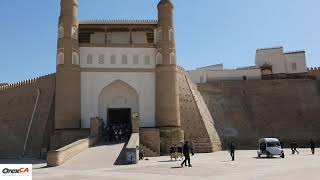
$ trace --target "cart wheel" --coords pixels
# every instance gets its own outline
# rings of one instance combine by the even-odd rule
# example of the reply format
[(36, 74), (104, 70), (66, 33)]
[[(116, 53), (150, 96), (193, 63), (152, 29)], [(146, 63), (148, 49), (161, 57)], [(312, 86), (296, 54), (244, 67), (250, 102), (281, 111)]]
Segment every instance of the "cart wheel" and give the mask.
[(261, 156), (261, 154), (258, 154), (259, 159)]
[(267, 154), (267, 158), (270, 158), (271, 156), (272, 155), (268, 152), (265, 154)]
[(285, 154), (283, 153), (282, 152), (281, 158), (285, 158)]

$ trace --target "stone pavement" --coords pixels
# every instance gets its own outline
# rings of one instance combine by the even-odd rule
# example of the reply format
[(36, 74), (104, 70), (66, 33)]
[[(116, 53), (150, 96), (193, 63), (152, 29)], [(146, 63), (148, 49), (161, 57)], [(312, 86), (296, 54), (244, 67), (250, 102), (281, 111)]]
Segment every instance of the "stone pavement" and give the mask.
[[(93, 151), (96, 157), (89, 153), (80, 155), (63, 166), (55, 168), (34, 169), (33, 174), (35, 180), (84, 180), (88, 179), (101, 180), (125, 180), (129, 179), (138, 180), (146, 179), (155, 180), (169, 179), (176, 180), (200, 180), (204, 179), (231, 180), (235, 179), (240, 180), (278, 180), (318, 179), (320, 166), (320, 153), (312, 156), (309, 149), (301, 149), (300, 155), (291, 155), (290, 150), (286, 150), (286, 159), (276, 158), (266, 159), (268, 158), (257, 159), (256, 151), (236, 151), (236, 162), (231, 162), (228, 152), (224, 151), (208, 154), (197, 154), (192, 157), (192, 168), (187, 167), (181, 168), (180, 165), (181, 161), (171, 162), (167, 156), (163, 157), (151, 158), (147, 161), (141, 161), (138, 165), (120, 166), (113, 166), (114, 158), (101, 158), (104, 162), (103, 164), (97, 157), (108, 156), (108, 150), (102, 153), (97, 149)], [(116, 151), (121, 147), (112, 147)], [(82, 163), (80, 164), (72, 164), (74, 163)], [(107, 159), (111, 160), (108, 163)], [(97, 160), (97, 163), (92, 162)]]

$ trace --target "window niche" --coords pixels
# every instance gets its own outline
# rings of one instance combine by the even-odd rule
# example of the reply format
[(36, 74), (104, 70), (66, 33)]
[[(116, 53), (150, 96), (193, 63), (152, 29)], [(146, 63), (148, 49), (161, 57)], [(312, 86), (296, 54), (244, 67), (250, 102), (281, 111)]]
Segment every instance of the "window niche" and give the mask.
[(110, 62), (110, 64), (116, 64), (116, 55), (111, 55)]
[(128, 60), (127, 55), (122, 55), (122, 64), (128, 64)]
[(72, 64), (75, 65), (79, 65), (79, 54), (77, 52), (73, 52), (72, 55)]
[(87, 57), (87, 64), (93, 64), (93, 57), (90, 53)]
[(62, 51), (64, 50), (60, 50), (58, 53), (57, 58), (57, 64), (59, 65), (60, 64), (64, 64), (64, 53)]
[(133, 58), (133, 64), (136, 64), (134, 65), (139, 64), (139, 56), (138, 55), (134, 55)]
[(71, 30), (71, 36), (72, 38), (77, 40), (78, 38), (78, 28), (75, 26), (73, 26)]
[(58, 30), (58, 38), (60, 39), (64, 37), (64, 30), (65, 32), (63, 24), (60, 24)]

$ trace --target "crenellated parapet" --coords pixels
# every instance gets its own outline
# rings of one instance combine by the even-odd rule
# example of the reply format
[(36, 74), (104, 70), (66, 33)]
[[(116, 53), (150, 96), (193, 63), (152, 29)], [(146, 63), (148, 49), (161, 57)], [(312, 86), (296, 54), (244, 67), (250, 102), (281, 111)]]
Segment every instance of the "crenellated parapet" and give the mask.
[(307, 69), (309, 70), (307, 71), (320, 71), (320, 67), (311, 67)]
[(10, 89), (19, 87), (32, 84), (39, 82), (41, 80), (47, 79), (51, 78), (55, 76), (55, 73), (51, 73), (53, 74), (44, 75), (46, 76), (41, 76), (30, 79), (17, 82), (11, 84), (3, 85), (5, 86), (0, 86), (0, 91), (2, 91)]

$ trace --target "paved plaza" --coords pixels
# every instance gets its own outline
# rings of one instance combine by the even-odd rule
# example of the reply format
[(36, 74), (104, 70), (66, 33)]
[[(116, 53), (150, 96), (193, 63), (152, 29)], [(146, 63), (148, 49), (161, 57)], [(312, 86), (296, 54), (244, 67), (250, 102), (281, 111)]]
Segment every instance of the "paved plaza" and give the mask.
[(238, 179), (249, 180), (253, 180), (257, 179), (262, 180), (292, 180), (311, 179), (318, 178), (318, 172), (320, 168), (320, 154), (312, 155), (309, 149), (300, 149), (300, 155), (291, 155), (289, 149), (286, 150), (286, 155), (285, 159), (277, 158), (273, 158), (269, 159), (265, 158), (258, 159), (255, 151), (236, 151), (236, 161), (232, 162), (227, 151), (223, 151), (209, 154), (197, 154), (191, 158), (193, 167), (188, 167), (180, 168), (181, 161), (171, 162), (169, 157), (165, 156), (142, 161), (138, 165), (120, 166), (112, 165), (116, 159), (115, 152), (121, 149), (121, 144), (109, 147), (104, 147), (92, 148), (77, 156), (73, 159), (62, 166), (54, 168), (44, 168), (34, 169), (33, 175), (35, 180), (83, 180), (87, 179), (100, 180), (112, 179), (113, 180), (125, 180), (129, 179), (138, 180), (146, 179), (155, 180), (161, 179), (182, 180), (196, 180), (205, 179), (228, 180)]

